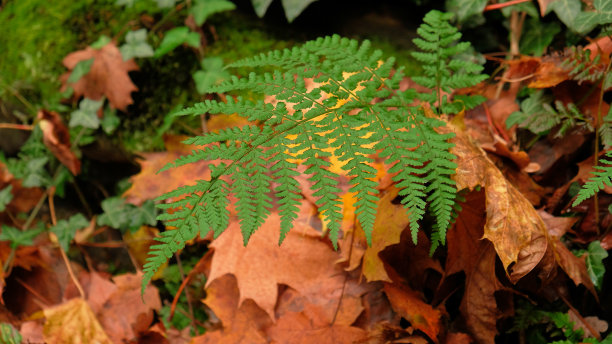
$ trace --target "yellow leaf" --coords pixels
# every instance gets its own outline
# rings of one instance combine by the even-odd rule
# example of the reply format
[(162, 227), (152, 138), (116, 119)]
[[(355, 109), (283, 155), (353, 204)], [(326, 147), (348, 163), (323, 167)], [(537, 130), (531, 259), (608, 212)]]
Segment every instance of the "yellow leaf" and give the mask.
[(103, 329), (86, 301), (81, 298), (76, 298), (62, 304), (43, 310), (46, 320), (43, 330), (43, 334), (46, 342), (50, 344), (58, 343), (67, 344), (81, 344), (85, 343), (108, 344), (112, 343)]

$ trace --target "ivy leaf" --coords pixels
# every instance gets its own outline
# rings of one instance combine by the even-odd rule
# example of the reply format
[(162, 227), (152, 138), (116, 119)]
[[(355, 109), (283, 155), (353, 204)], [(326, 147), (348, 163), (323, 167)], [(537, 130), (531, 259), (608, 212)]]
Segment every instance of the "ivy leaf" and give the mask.
[(12, 201), (13, 197), (12, 192), (11, 194), (12, 187), (13, 186), (9, 184), (8, 186), (1, 190), (0, 191), (0, 212), (4, 212), (6, 210), (6, 206)]
[(66, 220), (62, 220), (58, 221), (56, 225), (50, 228), (50, 231), (56, 235), (59, 243), (62, 248), (65, 252), (68, 251), (70, 242), (74, 237), (77, 230), (84, 228), (88, 226), (89, 222), (80, 212)]
[(546, 49), (551, 43), (555, 35), (561, 31), (561, 27), (557, 22), (545, 23), (540, 22), (538, 18), (529, 18), (526, 22), (524, 33), (521, 37), (520, 46), (520, 50), (522, 54), (537, 56), (542, 56)]
[(458, 22), (462, 23), (474, 15), (477, 15), (482, 13), (487, 3), (487, 0), (446, 0), (446, 8), (451, 12), (455, 13)]
[(315, 0), (282, 0), (282, 4), (285, 11), (285, 15), (288, 21), (288, 22), (292, 22), (301, 12)]
[(191, 8), (190, 12), (193, 16), (196, 23), (199, 26), (203, 25), (207, 18), (212, 14), (227, 11), (234, 10), (236, 6), (231, 2), (227, 0), (195, 0), (195, 2)]
[(209, 93), (209, 89), (213, 86), (218, 85), (223, 81), (230, 78), (230, 73), (223, 68), (223, 60), (218, 57), (211, 57), (209, 58), (204, 58), (201, 62), (202, 70), (197, 71), (193, 74), (193, 78), (196, 84), (197, 89), (200, 94), (204, 94)]
[(607, 251), (601, 247), (600, 241), (594, 241), (589, 244), (587, 251), (586, 262), (587, 271), (592, 281), (596, 288), (601, 288), (602, 283), (604, 274), (606, 270), (602, 260), (609, 256), (608, 255)]
[(43, 227), (29, 229), (24, 231), (22, 231), (17, 228), (11, 226), (3, 225), (2, 227), (2, 231), (0, 234), (0, 241), (9, 241), (11, 248), (15, 249), (20, 246), (29, 246), (33, 245), (33, 240), (38, 234), (42, 232)]
[(604, 25), (608, 24), (612, 22), (612, 1), (608, 0), (596, 0), (592, 3), (596, 11), (583, 12), (579, 13), (575, 18), (573, 30), (579, 33), (585, 34), (589, 32), (594, 29), (598, 25)]
[(579, 0), (557, 0), (557, 1), (550, 3), (547, 8), (547, 11), (553, 10), (558, 18), (570, 29), (574, 30), (574, 22), (577, 16), (581, 11), (581, 4)]
[(147, 42), (147, 30), (143, 28), (143, 29), (132, 31), (126, 34), (126, 43), (119, 48), (124, 62), (134, 57), (150, 57), (154, 55), (153, 49)]
[(91, 59), (83, 60), (79, 61), (74, 68), (71, 73), (67, 80), (68, 83), (74, 83), (76, 82), (89, 72), (94, 61), (94, 58), (89, 58)]
[(154, 225), (156, 224), (157, 211), (154, 205), (153, 201), (149, 200), (143, 203), (142, 207), (137, 207), (131, 204), (126, 203), (124, 199), (120, 197), (112, 197), (103, 201), (101, 204), (104, 213), (98, 217), (97, 224), (101, 226), (106, 225), (118, 229), (122, 231), (136, 229), (145, 224)]
[(251, 0), (253, 6), (256, 13), (260, 18), (263, 17), (272, 1), (273, 0)]
[(109, 43), (111, 42), (111, 38), (105, 35), (101, 35), (94, 43), (90, 45), (91, 48), (96, 49), (96, 50), (101, 49)]
[(97, 115), (97, 111), (99, 110), (105, 100), (103, 99), (97, 101), (85, 98), (79, 103), (79, 109), (71, 113), (71, 117), (69, 123), (69, 127), (82, 126), (86, 128), (97, 129), (100, 125), (100, 121)]
[(109, 135), (117, 128), (120, 123), (120, 118), (116, 115), (116, 111), (115, 110), (110, 108), (106, 108), (104, 112), (104, 115), (100, 123), (105, 133)]
[(200, 42), (200, 38), (199, 34), (190, 31), (188, 27), (182, 26), (169, 30), (164, 37), (160, 45), (154, 53), (154, 57), (158, 58), (164, 55), (173, 50), (177, 47), (185, 43), (193, 47), (199, 47)]
[(48, 157), (37, 157), (29, 160), (26, 165), (26, 174), (23, 180), (23, 186), (28, 187), (37, 187), (50, 184), (50, 178), (44, 169), (44, 168), (48, 161)]
[(21, 335), (11, 324), (7, 323), (1, 323), (0, 326), (0, 341), (1, 343), (12, 344), (17, 344), (22, 343), (22, 337)]

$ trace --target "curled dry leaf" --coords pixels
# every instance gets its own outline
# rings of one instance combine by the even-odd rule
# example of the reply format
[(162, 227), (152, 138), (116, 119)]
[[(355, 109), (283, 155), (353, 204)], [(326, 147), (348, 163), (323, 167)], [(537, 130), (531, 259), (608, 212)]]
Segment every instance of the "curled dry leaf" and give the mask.
[(138, 90), (129, 77), (128, 72), (138, 70), (138, 66), (133, 59), (124, 61), (119, 50), (114, 42), (111, 42), (99, 49), (88, 47), (82, 50), (71, 53), (64, 58), (63, 63), (69, 70), (74, 69), (79, 62), (85, 60), (94, 59), (89, 72), (77, 81), (69, 85), (68, 81), (71, 71), (62, 76), (63, 86), (63, 90), (70, 86), (74, 89), (74, 95), (77, 97), (83, 96), (93, 100), (100, 100), (104, 95), (108, 99), (111, 107), (124, 111), (126, 111), (128, 105), (132, 104), (131, 92)]
[(74, 176), (80, 173), (81, 163), (74, 153), (71, 149), (70, 139), (70, 135), (68, 130), (61, 120), (60, 116), (55, 112), (42, 109), (38, 113), (39, 125), (43, 133), (43, 141), (45, 145), (63, 165), (67, 167)]
[(42, 310), (46, 319), (43, 330), (45, 342), (51, 344), (59, 343), (72, 344), (91, 343), (110, 344), (112, 343), (100, 324), (90, 307), (84, 299), (80, 298), (75, 298), (67, 302), (50, 308)]
[(486, 221), (483, 237), (491, 241), (511, 281), (515, 282), (528, 273), (538, 264), (546, 251), (547, 244), (545, 224), (529, 201), (510, 183), (505, 179), (503, 175), (482, 149), (477, 146), (461, 131), (455, 130), (456, 136), (452, 141), (456, 146), (450, 151), (457, 156), (458, 171), (454, 177), (458, 189), (468, 189), (472, 190), (478, 186), (484, 187), (486, 200)]

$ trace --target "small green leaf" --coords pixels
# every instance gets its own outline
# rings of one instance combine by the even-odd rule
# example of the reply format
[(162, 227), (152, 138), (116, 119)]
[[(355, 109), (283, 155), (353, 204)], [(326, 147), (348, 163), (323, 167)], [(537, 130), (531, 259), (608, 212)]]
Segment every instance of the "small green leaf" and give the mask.
[(156, 0), (156, 1), (158, 8), (162, 9), (165, 8), (170, 8), (175, 6), (176, 0)]
[(126, 34), (126, 43), (119, 48), (123, 59), (125, 61), (135, 57), (150, 57), (154, 55), (153, 49), (147, 42), (147, 29), (139, 29), (141, 30), (132, 31)]
[(555, 35), (561, 31), (561, 27), (557, 22), (545, 23), (540, 22), (539, 18), (529, 18), (525, 23), (524, 31), (521, 37), (520, 46), (520, 50), (522, 54), (538, 56), (542, 56), (546, 49), (551, 43)]
[(105, 133), (109, 135), (113, 133), (120, 123), (120, 119), (116, 114), (116, 110), (107, 107), (104, 112), (104, 115), (101, 121), (101, 126)]
[(309, 5), (316, 0), (282, 0), (282, 4), (284, 9), (286, 18), (287, 18), (288, 22), (292, 22), (297, 16), (303, 12), (305, 8), (309, 6)]
[(446, 0), (446, 7), (448, 11), (455, 13), (458, 22), (462, 23), (474, 15), (478, 15), (482, 13), (487, 3), (487, 0)]
[(154, 205), (153, 201), (149, 200), (143, 203), (142, 207), (137, 207), (131, 204), (126, 203), (124, 199), (120, 197), (114, 197), (104, 200), (101, 204), (104, 213), (98, 217), (97, 224), (101, 226), (106, 225), (123, 231), (128, 230), (137, 229), (144, 224), (155, 225), (157, 222), (157, 210)]
[(93, 58), (85, 60), (79, 61), (72, 71), (67, 81), (69, 83), (74, 83), (76, 82), (89, 72), (94, 61), (94, 58)]
[(42, 227), (29, 229), (25, 231), (22, 231), (12, 226), (2, 225), (2, 231), (0, 234), (0, 241), (9, 241), (11, 248), (15, 249), (20, 246), (29, 246), (33, 245), (33, 240), (43, 229)]
[(77, 230), (84, 228), (89, 225), (89, 221), (81, 214), (79, 213), (66, 220), (62, 220), (58, 221), (56, 225), (50, 228), (50, 231), (56, 235), (58, 239), (60, 245), (64, 251), (68, 251), (70, 243), (74, 237)]
[(100, 108), (104, 102), (104, 99), (96, 101), (86, 98), (84, 98), (79, 104), (79, 109), (71, 113), (71, 117), (69, 123), (69, 127), (81, 126), (86, 128), (97, 129), (100, 125), (100, 120), (98, 117), (97, 112)]
[(12, 187), (13, 186), (9, 184), (9, 185), (1, 190), (0, 191), (0, 212), (2, 212), (6, 210), (6, 206), (12, 201), (13, 197), (12, 192), (11, 194)]
[(22, 343), (22, 336), (11, 324), (7, 323), (0, 323), (0, 343), (7, 344), (18, 344)]
[(111, 38), (105, 35), (103, 35), (99, 37), (97, 41), (90, 45), (91, 48), (96, 49), (100, 49), (106, 45), (111, 42)]
[(596, 288), (600, 289), (602, 284), (605, 271), (605, 267), (602, 260), (609, 256), (608, 255), (607, 251), (602, 248), (600, 241), (594, 241), (589, 244), (587, 251), (586, 264), (588, 273), (592, 281)]
[(155, 52), (153, 56), (157, 58), (162, 56), (173, 50), (177, 47), (185, 43), (193, 47), (198, 47), (200, 42), (200, 38), (199, 33), (191, 32), (188, 27), (183, 26), (181, 27), (177, 27), (166, 32), (166, 33), (160, 45)]
[(193, 76), (198, 92), (201, 94), (209, 93), (209, 89), (213, 86), (218, 85), (223, 81), (229, 79), (231, 75), (223, 67), (223, 60), (218, 57), (209, 57), (211, 58), (206, 58), (201, 61), (202, 70), (196, 71)]
[(234, 10), (236, 6), (231, 2), (227, 0), (195, 0), (195, 2), (191, 8), (190, 13), (192, 14), (197, 25), (201, 26), (211, 14), (227, 11)]
[(268, 8), (272, 2), (272, 0), (251, 0), (251, 2), (256, 13), (260, 18), (264, 16)]

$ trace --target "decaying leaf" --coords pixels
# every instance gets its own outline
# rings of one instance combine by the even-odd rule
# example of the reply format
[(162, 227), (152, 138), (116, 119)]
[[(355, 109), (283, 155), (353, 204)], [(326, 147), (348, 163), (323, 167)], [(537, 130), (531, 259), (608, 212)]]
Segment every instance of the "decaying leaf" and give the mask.
[(138, 90), (129, 77), (128, 72), (138, 70), (138, 66), (133, 59), (124, 61), (119, 50), (114, 42), (111, 42), (99, 49), (88, 47), (82, 50), (71, 53), (64, 58), (63, 63), (69, 70), (74, 69), (80, 61), (94, 59), (89, 72), (74, 83), (68, 83), (69, 72), (62, 77), (64, 90), (69, 86), (73, 88), (75, 97), (84, 96), (89, 99), (98, 100), (104, 95), (109, 101), (111, 107), (124, 111), (126, 111), (128, 105), (133, 103), (131, 92)]
[(80, 298), (74, 298), (68, 302), (49, 308), (43, 310), (46, 320), (44, 325), (43, 334), (46, 342), (50, 344), (60, 343), (71, 344), (93, 343), (108, 344), (112, 343), (100, 324), (90, 307), (84, 299)]

